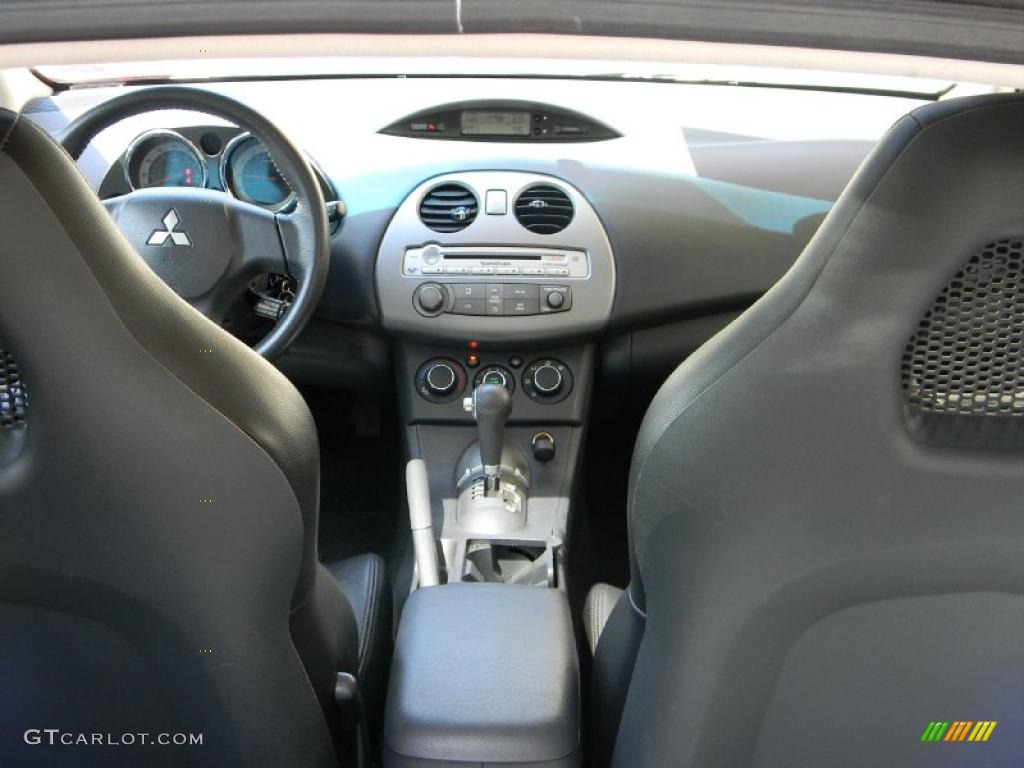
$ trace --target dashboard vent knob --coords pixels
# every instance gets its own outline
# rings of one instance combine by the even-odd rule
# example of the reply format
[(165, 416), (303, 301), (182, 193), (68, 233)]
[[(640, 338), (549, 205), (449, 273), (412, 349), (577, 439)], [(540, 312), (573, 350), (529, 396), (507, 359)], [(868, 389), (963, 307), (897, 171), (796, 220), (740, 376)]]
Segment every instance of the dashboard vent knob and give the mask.
[(515, 203), (515, 216), (522, 226), (534, 233), (547, 235), (561, 232), (570, 224), (574, 215), (574, 207), (569, 197), (560, 188), (547, 184), (531, 185), (521, 193)]
[(457, 232), (469, 226), (475, 220), (478, 210), (478, 201), (474, 194), (464, 185), (453, 183), (446, 183), (433, 188), (424, 196), (419, 209), (420, 218), (426, 226), (435, 231), (445, 233)]

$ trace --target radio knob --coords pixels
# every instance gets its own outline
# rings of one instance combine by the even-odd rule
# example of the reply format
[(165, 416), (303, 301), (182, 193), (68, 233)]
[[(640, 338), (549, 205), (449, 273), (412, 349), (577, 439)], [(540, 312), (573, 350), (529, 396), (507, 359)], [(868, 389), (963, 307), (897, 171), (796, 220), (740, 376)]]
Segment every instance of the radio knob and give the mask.
[(533, 375), (533, 384), (536, 390), (541, 394), (545, 396), (552, 396), (558, 393), (562, 386), (563, 380), (561, 372), (553, 365), (546, 363), (537, 368)]
[(455, 371), (447, 363), (436, 363), (428, 369), (425, 378), (426, 383), (431, 393), (438, 395), (445, 395), (452, 391), (456, 383), (457, 379)]
[(557, 291), (551, 291), (547, 293), (546, 302), (549, 307), (553, 309), (561, 308), (564, 304), (565, 298), (561, 292)]
[(415, 300), (418, 306), (424, 313), (433, 314), (438, 312), (443, 308), (445, 301), (445, 293), (440, 285), (433, 283), (428, 283), (421, 286), (418, 290), (416, 294)]

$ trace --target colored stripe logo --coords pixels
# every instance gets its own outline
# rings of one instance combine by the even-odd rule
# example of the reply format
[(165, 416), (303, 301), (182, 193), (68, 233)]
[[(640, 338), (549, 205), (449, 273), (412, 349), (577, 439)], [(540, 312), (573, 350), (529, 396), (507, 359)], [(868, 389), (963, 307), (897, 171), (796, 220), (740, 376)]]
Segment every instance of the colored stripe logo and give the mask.
[(998, 721), (931, 721), (921, 737), (921, 742), (935, 742), (939, 741), (956, 742), (968, 741), (973, 742), (981, 742), (988, 741)]

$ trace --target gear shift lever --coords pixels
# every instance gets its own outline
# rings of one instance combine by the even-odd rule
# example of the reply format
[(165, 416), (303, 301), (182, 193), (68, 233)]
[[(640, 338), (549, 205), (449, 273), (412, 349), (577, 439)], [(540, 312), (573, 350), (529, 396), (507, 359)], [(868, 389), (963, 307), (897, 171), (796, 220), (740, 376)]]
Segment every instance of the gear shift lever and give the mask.
[(512, 399), (506, 388), (498, 384), (482, 384), (473, 391), (473, 412), (477, 425), (481, 460), (485, 477), (485, 488), (488, 493), (498, 489), (499, 471), (503, 449), (503, 440), (505, 424), (512, 410)]

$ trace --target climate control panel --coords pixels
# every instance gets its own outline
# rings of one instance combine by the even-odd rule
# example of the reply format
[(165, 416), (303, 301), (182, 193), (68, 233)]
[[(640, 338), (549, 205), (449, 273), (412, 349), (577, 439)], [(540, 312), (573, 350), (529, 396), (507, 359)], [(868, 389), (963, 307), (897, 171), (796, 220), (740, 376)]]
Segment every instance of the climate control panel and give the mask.
[(464, 365), (453, 358), (438, 357), (427, 360), (419, 366), (415, 375), (414, 385), (418, 394), (429, 402), (440, 404), (454, 402), (464, 395), (468, 395), (471, 389), (485, 383), (503, 386), (512, 394), (517, 390), (517, 377), (523, 393), (534, 402), (554, 404), (563, 401), (573, 390), (573, 375), (568, 365), (557, 358), (540, 358), (523, 367), (521, 358), (514, 356), (521, 370), (518, 375), (504, 365), (492, 364), (484, 366), (473, 376), (472, 387), (467, 388), (468, 376)]

